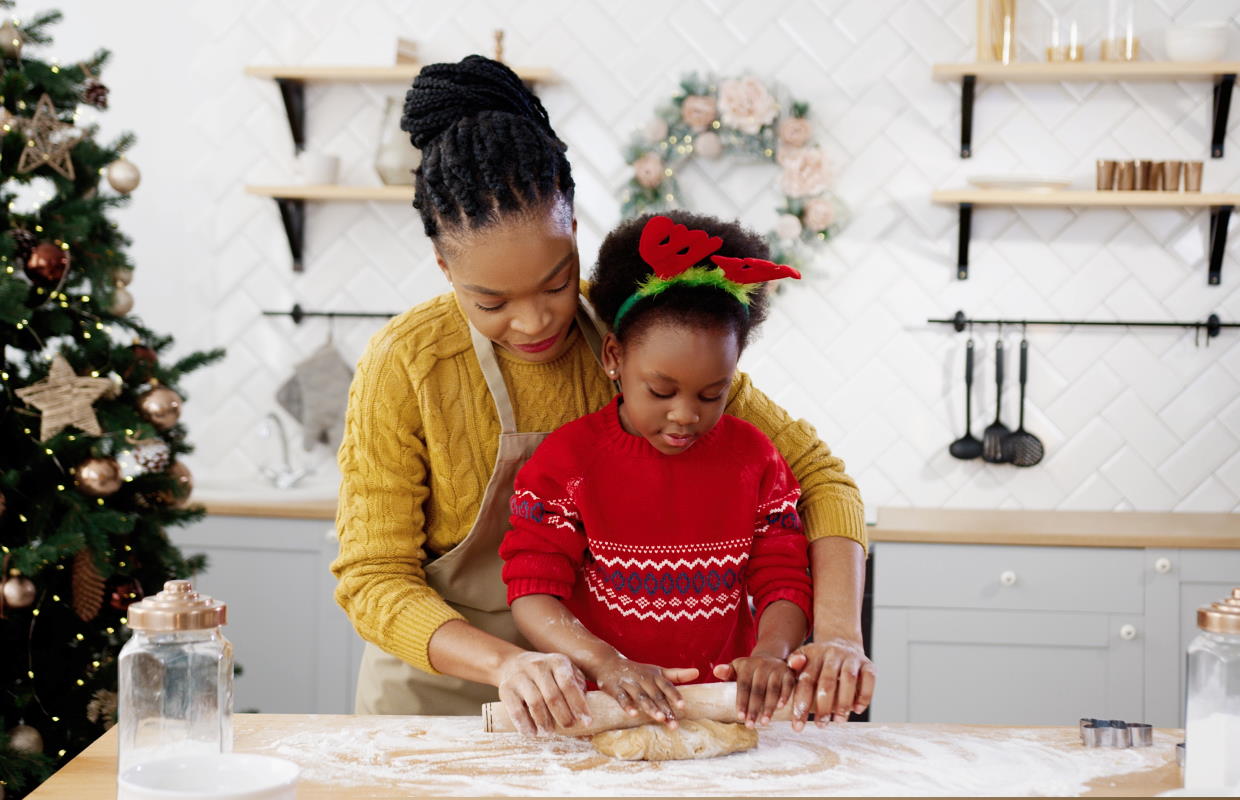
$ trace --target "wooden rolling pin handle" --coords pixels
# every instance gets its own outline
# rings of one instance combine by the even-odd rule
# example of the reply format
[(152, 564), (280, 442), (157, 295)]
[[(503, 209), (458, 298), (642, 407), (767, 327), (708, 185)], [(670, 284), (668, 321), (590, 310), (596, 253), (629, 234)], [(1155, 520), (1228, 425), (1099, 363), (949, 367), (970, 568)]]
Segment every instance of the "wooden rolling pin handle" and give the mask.
[[(730, 682), (692, 685), (678, 687), (686, 705), (676, 713), (678, 719), (709, 719), (724, 722), (736, 722), (736, 684)], [(586, 700), (592, 724), (564, 728), (557, 725), (555, 732), (562, 735), (584, 736), (610, 730), (634, 727), (656, 721), (643, 714), (629, 717), (612, 697), (601, 691), (586, 692)], [(515, 732), (516, 728), (502, 703), (494, 702), (481, 706), (485, 732)], [(773, 713), (772, 721), (787, 721), (791, 719), (791, 702)]]

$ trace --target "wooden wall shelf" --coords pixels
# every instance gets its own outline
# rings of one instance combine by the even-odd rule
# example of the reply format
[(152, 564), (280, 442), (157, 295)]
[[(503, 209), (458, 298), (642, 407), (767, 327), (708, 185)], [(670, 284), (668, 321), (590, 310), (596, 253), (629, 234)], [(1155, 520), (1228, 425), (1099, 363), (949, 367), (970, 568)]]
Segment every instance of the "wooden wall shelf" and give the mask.
[(975, 87), (978, 80), (993, 82), (1118, 81), (1142, 81), (1213, 80), (1211, 157), (1222, 158), (1231, 98), (1240, 62), (1137, 62), (1016, 63), (1006, 65), (996, 62), (952, 63), (934, 64), (932, 74), (935, 80), (960, 80), (962, 87), (960, 158), (972, 157), (972, 123)]
[(304, 230), (305, 226), (305, 205), (306, 201), (323, 202), (346, 202), (350, 201), (399, 202), (411, 203), (414, 196), (414, 186), (355, 186), (333, 185), (287, 185), (283, 186), (259, 185), (245, 186), (247, 193), (273, 198), (277, 204), (292, 258), (293, 270), (297, 273), (303, 271)]
[(933, 191), (931, 198), (934, 203), (959, 206), (957, 280), (967, 280), (972, 209), (976, 205), (1036, 206), (1043, 207), (1101, 207), (1210, 209), (1208, 285), (1219, 285), (1230, 215), (1240, 200), (1240, 194), (1155, 191), (1023, 191), (967, 189)]

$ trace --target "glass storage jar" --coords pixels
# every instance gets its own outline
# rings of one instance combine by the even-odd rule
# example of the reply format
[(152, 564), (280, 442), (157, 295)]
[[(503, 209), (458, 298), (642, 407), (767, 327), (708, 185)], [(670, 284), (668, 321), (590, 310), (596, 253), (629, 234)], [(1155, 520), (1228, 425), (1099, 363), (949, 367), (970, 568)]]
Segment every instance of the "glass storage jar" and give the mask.
[(119, 771), (145, 761), (178, 756), (221, 753), (232, 750), (233, 648), (220, 629), (226, 621), (226, 605), (194, 591), (189, 580), (166, 581), (164, 591), (129, 606), (126, 622), (134, 633), (121, 650), (118, 667)]
[[(1240, 605), (1225, 600), (1199, 609), (1197, 616), (1199, 631), (1187, 649), (1187, 678), (1185, 784), (1186, 789), (1209, 789), (1240, 788)], [(1240, 598), (1240, 590), (1235, 590), (1232, 598)]]

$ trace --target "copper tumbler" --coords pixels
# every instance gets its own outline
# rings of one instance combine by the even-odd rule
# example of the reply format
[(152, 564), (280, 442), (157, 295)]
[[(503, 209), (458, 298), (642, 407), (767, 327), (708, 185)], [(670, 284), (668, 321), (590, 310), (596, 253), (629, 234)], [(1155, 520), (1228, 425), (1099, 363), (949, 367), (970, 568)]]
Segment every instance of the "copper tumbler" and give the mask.
[(1150, 190), (1151, 186), (1151, 177), (1153, 162), (1147, 159), (1139, 159), (1135, 161), (1135, 182), (1134, 189), (1140, 191)]
[(1099, 159), (1096, 162), (1096, 190), (1105, 191), (1111, 190), (1115, 189), (1116, 169), (1117, 164), (1116, 160)]
[(1167, 191), (1178, 191), (1180, 187), (1182, 168), (1182, 162), (1177, 160), (1169, 160), (1162, 163), (1162, 190)]
[(1201, 192), (1203, 161), (1186, 161), (1184, 164), (1184, 190), (1190, 192)]
[(1159, 191), (1163, 189), (1163, 166), (1164, 162), (1158, 161), (1152, 161), (1151, 166), (1149, 184), (1147, 188), (1154, 191)]
[(1136, 170), (1136, 162), (1131, 160), (1119, 161), (1117, 165), (1116, 184), (1116, 189), (1123, 191), (1130, 191), (1134, 189)]

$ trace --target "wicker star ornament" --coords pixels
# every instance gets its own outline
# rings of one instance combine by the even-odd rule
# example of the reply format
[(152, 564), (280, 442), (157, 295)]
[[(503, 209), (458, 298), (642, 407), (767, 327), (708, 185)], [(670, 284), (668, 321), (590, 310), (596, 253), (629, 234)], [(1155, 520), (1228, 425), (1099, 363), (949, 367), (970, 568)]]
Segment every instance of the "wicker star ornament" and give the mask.
[(28, 135), (27, 144), (20, 155), (17, 172), (26, 173), (46, 164), (64, 177), (71, 180), (75, 177), (70, 151), (81, 139), (83, 134), (72, 125), (61, 122), (57, 116), (55, 107), (47, 93), (39, 98), (34, 116), (25, 124)]
[(92, 407), (92, 403), (111, 390), (111, 381), (106, 378), (79, 377), (63, 356), (57, 355), (53, 361), (48, 377), (27, 387), (16, 390), (16, 394), (27, 404), (42, 412), (40, 440), (45, 442), (70, 425), (92, 435), (99, 436), (102, 432)]

